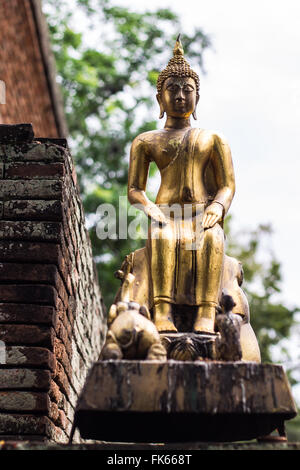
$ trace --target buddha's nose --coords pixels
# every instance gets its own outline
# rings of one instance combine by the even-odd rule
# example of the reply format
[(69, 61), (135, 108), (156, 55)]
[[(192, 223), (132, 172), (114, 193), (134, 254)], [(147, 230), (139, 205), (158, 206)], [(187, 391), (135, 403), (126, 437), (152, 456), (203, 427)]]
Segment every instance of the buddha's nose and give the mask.
[(175, 98), (177, 102), (178, 101), (183, 101), (184, 99), (184, 97), (183, 90), (180, 88), (177, 93)]

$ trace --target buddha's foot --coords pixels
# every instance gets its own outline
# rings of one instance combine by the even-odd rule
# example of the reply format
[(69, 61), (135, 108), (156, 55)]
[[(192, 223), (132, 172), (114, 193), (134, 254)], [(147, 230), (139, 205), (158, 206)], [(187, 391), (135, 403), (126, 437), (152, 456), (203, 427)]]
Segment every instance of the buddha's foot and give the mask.
[(163, 319), (155, 321), (155, 325), (159, 333), (167, 332), (177, 332), (177, 330), (175, 326), (172, 322), (172, 321), (166, 319)]
[(194, 332), (198, 333), (202, 332), (209, 333), (213, 333), (215, 332), (214, 328), (215, 320), (215, 307), (205, 307), (201, 306), (198, 310), (196, 318), (193, 329), (194, 329)]
[(194, 326), (194, 332), (198, 333), (203, 332), (214, 333), (214, 320), (209, 318), (205, 318), (203, 317), (195, 321)]
[(154, 310), (154, 323), (156, 327), (159, 332), (177, 332), (177, 330), (172, 320), (172, 307), (170, 303), (164, 302), (160, 302), (159, 304), (155, 305)]

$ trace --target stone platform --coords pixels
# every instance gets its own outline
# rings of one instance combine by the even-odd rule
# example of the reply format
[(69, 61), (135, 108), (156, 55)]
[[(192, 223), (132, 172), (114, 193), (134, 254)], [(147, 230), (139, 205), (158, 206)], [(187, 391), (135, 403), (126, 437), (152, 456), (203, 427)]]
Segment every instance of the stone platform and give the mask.
[(249, 362), (228, 362), (204, 361), (186, 362), (170, 360), (166, 362), (146, 361), (99, 361), (93, 365), (77, 405), (74, 426), (79, 428), (82, 438), (119, 442), (172, 442), (203, 441), (226, 442), (251, 439), (268, 434), (275, 430), (284, 428), (284, 421), (293, 418), (297, 413), (288, 381), (282, 366), (271, 364), (261, 364)]

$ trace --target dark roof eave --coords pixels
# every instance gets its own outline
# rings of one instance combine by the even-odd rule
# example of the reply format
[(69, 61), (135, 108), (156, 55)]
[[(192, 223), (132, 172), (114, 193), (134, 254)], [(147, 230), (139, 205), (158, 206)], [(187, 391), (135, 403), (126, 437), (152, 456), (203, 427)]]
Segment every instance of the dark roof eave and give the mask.
[(31, 7), (36, 28), (39, 45), (43, 62), (44, 69), (49, 91), (50, 98), (52, 103), (53, 109), (58, 135), (59, 138), (66, 138), (68, 135), (68, 129), (65, 116), (62, 96), (58, 85), (56, 81), (56, 68), (55, 59), (51, 49), (48, 26), (42, 10), (41, 0), (30, 0)]

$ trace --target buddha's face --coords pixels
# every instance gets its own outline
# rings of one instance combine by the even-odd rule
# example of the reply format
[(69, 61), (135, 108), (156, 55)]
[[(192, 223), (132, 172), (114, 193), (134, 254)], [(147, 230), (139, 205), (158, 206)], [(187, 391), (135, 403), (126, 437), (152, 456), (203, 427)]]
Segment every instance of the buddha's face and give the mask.
[(194, 111), (198, 101), (198, 98), (196, 92), (196, 85), (194, 79), (189, 77), (179, 77), (173, 76), (166, 79), (163, 84), (161, 94), (157, 96), (158, 101), (162, 111), (166, 112), (167, 116), (178, 118), (188, 118)]

